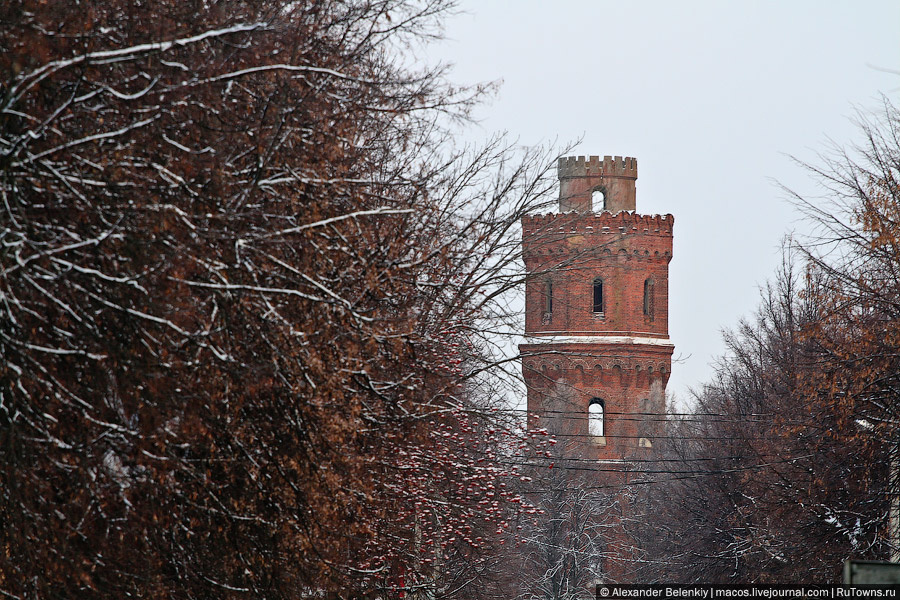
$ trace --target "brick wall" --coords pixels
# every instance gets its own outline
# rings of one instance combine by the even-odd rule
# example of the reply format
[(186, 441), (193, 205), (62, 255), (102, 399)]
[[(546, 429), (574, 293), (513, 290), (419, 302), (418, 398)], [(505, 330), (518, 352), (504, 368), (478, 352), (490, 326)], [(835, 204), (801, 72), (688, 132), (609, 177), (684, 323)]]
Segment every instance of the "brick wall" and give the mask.
[[(670, 215), (653, 217), (621, 212), (617, 214), (568, 213), (527, 217), (522, 220), (524, 258), (528, 277), (526, 284), (526, 333), (582, 332), (668, 337), (668, 264), (672, 256), (672, 230), (675, 219)], [(598, 277), (603, 280), (604, 308), (602, 315), (593, 312), (593, 282)], [(644, 314), (644, 281), (653, 280), (652, 315)], [(554, 302), (552, 313), (546, 311), (547, 281), (552, 282)]]

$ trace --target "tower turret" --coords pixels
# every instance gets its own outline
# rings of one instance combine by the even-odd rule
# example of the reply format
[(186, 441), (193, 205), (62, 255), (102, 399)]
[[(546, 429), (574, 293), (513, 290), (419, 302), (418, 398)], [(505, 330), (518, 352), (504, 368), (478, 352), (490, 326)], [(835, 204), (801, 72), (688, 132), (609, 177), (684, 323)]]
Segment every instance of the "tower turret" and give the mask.
[(601, 159), (597, 156), (575, 156), (559, 158), (558, 173), (560, 184), (560, 213), (573, 212), (583, 213), (607, 211), (613, 213), (621, 211), (634, 211), (636, 207), (636, 195), (635, 184), (637, 177), (637, 160), (631, 157), (605, 156)]

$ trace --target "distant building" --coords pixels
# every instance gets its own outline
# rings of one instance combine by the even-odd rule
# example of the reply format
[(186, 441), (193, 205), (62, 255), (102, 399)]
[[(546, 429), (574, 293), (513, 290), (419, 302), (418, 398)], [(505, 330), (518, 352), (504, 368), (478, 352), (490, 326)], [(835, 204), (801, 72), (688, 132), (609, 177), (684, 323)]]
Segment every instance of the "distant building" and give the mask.
[[(649, 462), (664, 430), (666, 385), (671, 370), (673, 346), (669, 339), (669, 262), (672, 258), (672, 215), (640, 215), (635, 212), (635, 185), (638, 161), (632, 157), (565, 157), (559, 160), (559, 213), (522, 218), (522, 242), (527, 277), (525, 291), (525, 343), (519, 346), (528, 394), (529, 429), (545, 428), (557, 438), (557, 468), (576, 467), (581, 482), (585, 476), (610, 490), (622, 525), (633, 510), (625, 494), (619, 493)], [(611, 580), (628, 581), (631, 562), (637, 547), (622, 526), (609, 531), (602, 569)]]
[(522, 221), (524, 258), (527, 272), (525, 342), (521, 347), (530, 429), (545, 428), (558, 438), (561, 458), (579, 466), (580, 471), (596, 469), (596, 481), (608, 484), (613, 490), (633, 479), (662, 436), (665, 414), (665, 388), (670, 374), (673, 345), (668, 338), (668, 265), (672, 257), (674, 217), (636, 214), (637, 161), (632, 157), (566, 157), (559, 160), (560, 197), (559, 213), (525, 217)]
[(527, 275), (525, 332), (529, 342), (520, 346), (528, 395), (528, 409), (532, 427), (543, 426), (564, 438), (569, 435), (583, 457), (618, 464), (652, 446), (660, 431), (665, 412), (665, 387), (670, 374), (673, 345), (668, 338), (668, 264), (672, 257), (673, 216), (644, 216), (635, 212), (637, 168), (636, 158), (565, 157), (559, 160), (560, 213), (523, 218), (523, 248)]

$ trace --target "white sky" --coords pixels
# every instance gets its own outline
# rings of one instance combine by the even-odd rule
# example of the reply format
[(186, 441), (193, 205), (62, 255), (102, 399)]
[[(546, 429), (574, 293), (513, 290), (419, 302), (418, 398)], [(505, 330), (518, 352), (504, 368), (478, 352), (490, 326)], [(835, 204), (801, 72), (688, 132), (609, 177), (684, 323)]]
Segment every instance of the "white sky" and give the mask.
[(457, 83), (503, 80), (498, 96), (476, 114), (480, 122), (474, 140), (504, 130), (523, 144), (584, 140), (571, 154), (623, 155), (639, 158), (637, 209), (643, 214), (670, 213), (675, 216), (675, 247), (670, 269), (670, 335), (682, 360), (674, 365), (668, 389), (682, 400), (711, 375), (710, 363), (724, 351), (720, 333), (752, 313), (759, 299), (758, 288), (777, 270), (783, 236), (806, 227), (774, 181), (816, 194), (814, 182), (787, 155), (814, 162), (830, 139), (846, 145), (860, 137), (852, 121), (855, 111), (878, 111), (882, 93), (897, 101), (900, 91), (900, 6), (898, 0), (732, 1), (694, 0), (666, 1), (586, 0), (557, 2), (462, 0), (462, 13), (446, 22), (446, 41), (428, 50), (432, 57), (455, 64), (451, 77)]

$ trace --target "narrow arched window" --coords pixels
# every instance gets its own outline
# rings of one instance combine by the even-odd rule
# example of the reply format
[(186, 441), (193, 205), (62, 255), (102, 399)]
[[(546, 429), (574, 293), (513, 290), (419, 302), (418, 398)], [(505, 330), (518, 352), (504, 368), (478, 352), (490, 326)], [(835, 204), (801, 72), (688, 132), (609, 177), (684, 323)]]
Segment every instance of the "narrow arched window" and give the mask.
[(603, 282), (601, 278), (596, 278), (593, 282), (593, 307), (592, 311), (595, 313), (604, 313), (604, 297)]
[(654, 316), (654, 281), (648, 278), (644, 283), (643, 306), (643, 314), (652, 321)]
[(606, 195), (603, 189), (594, 189), (591, 194), (592, 206), (592, 212), (601, 212), (606, 210)]
[(552, 280), (548, 278), (545, 282), (544, 296), (544, 312), (548, 314), (553, 313), (553, 285)]
[(594, 397), (590, 402), (588, 409), (589, 425), (589, 435), (597, 437), (602, 437), (605, 435), (604, 430), (604, 421), (605, 413), (603, 400)]

